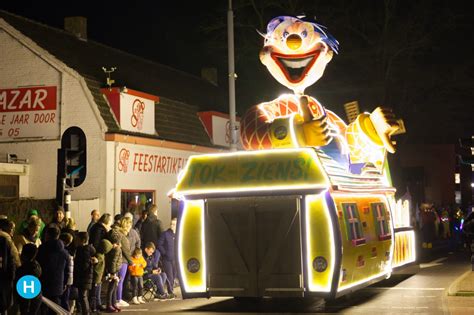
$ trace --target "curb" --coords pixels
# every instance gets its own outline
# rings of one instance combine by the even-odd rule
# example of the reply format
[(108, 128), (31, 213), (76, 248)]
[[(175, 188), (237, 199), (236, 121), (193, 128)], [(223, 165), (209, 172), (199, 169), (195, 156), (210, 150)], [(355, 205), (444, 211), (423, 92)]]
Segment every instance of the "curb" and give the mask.
[(451, 284), (448, 289), (447, 291), (447, 295), (450, 296), (465, 296), (463, 297), (470, 296), (474, 296), (474, 291), (458, 291), (457, 288), (460, 282), (464, 280), (466, 278), (473, 272), (472, 270), (468, 270)]

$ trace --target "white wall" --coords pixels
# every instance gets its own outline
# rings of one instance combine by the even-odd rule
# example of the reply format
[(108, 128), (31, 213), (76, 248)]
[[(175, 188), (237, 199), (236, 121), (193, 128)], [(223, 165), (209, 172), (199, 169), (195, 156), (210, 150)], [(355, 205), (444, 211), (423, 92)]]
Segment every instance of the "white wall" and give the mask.
[[(80, 76), (34, 44), (28, 39), (17, 33), (0, 21), (0, 88), (15, 88), (20, 86), (37, 85), (57, 86), (60, 112), (60, 133), (57, 140), (8, 143), (0, 143), (0, 160), (8, 153), (15, 153), (21, 159), (29, 159), (29, 177), (28, 185), (29, 197), (41, 199), (52, 199), (56, 196), (57, 150), (60, 146), (60, 135), (68, 128), (72, 126), (78, 126), (85, 132), (87, 140), (87, 177), (83, 184), (72, 192), (72, 200), (85, 200), (98, 199), (105, 190), (105, 178), (106, 146), (97, 113), (97, 109), (93, 110), (90, 100), (86, 95), (91, 93), (81, 85)], [(89, 217), (90, 210), (84, 213), (80, 212), (80, 216)], [(100, 206), (105, 206), (105, 201), (101, 200)]]

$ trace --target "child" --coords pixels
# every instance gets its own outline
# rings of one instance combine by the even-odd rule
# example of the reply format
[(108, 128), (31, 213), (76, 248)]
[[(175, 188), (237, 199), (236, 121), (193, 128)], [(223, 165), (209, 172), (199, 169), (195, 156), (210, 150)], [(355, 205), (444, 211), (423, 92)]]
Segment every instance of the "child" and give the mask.
[(109, 253), (105, 257), (105, 271), (106, 277), (104, 278), (108, 281), (107, 298), (107, 312), (120, 312), (121, 310), (117, 306), (117, 289), (119, 278), (117, 274), (122, 264), (122, 252), (120, 247), (120, 243), (121, 237), (117, 231), (111, 230), (109, 234), (109, 240), (113, 246)]
[[(34, 243), (24, 244), (21, 256), (21, 261), (22, 265), (18, 268), (15, 283), (22, 277), (26, 275), (31, 275), (40, 278), (41, 274), (41, 268), (39, 264), (35, 259), (37, 254), (37, 248)], [(41, 295), (39, 295), (32, 299), (25, 299), (19, 296), (18, 297), (20, 311), (21, 315), (37, 314), (39, 310), (41, 303)]]
[(147, 263), (146, 262), (142, 255), (141, 249), (135, 248), (133, 252), (132, 257), (133, 264), (129, 266), (129, 269), (131, 277), (133, 296), (132, 303), (137, 304), (146, 303), (142, 297), (143, 293), (143, 279), (144, 269)]
[(95, 253), (95, 249), (92, 245), (88, 245), (88, 236), (87, 232), (79, 232), (77, 236), (77, 247), (74, 265), (74, 286), (78, 288), (78, 296), (81, 307), (82, 314), (90, 314), (90, 311), (88, 298), (89, 292), (92, 288), (93, 268), (93, 264), (97, 263), (97, 259), (94, 257)]
[(90, 295), (90, 304), (91, 312), (96, 313), (94, 312), (101, 311), (107, 311), (102, 305), (100, 296), (101, 294), (101, 290), (102, 278), (104, 273), (105, 267), (105, 256), (112, 250), (113, 246), (111, 242), (107, 239), (103, 239), (98, 243), (96, 254), (97, 262), (94, 266), (93, 271), (93, 280), (92, 289)]

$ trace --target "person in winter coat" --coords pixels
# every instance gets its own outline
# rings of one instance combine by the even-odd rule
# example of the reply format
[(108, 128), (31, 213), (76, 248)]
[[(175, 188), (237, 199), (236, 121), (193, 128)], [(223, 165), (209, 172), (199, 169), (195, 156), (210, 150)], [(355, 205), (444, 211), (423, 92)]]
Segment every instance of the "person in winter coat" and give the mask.
[(142, 210), (141, 215), (139, 219), (136, 223), (134, 227), (134, 228), (141, 236), (141, 229), (143, 222), (147, 219), (149, 211), (145, 209), (146, 210)]
[(97, 248), (96, 254), (97, 262), (94, 266), (93, 271), (93, 282), (92, 289), (90, 295), (90, 304), (91, 312), (106, 311), (106, 308), (103, 307), (101, 301), (101, 297), (102, 279), (104, 274), (105, 268), (105, 258), (108, 253), (112, 250), (113, 246), (111, 242), (106, 239), (102, 239), (99, 244)]
[(20, 262), (17, 250), (12, 240), (11, 236), (13, 233), (14, 226), (13, 222), (6, 219), (0, 219), (0, 314), (7, 312), (11, 305), (12, 299), (12, 295), (13, 281), (15, 277), (15, 273), (20, 264)]
[[(21, 265), (18, 269), (16, 275), (15, 283), (17, 283), (23, 276), (30, 275), (40, 278), (42, 273), (40, 264), (35, 260), (38, 250), (38, 248), (33, 244), (29, 243), (24, 245), (21, 257)], [(33, 315), (38, 314), (41, 304), (41, 293), (36, 297), (32, 299), (25, 299), (17, 294), (17, 298), (21, 315)]]
[(162, 234), (159, 240), (158, 244), (158, 248), (160, 252), (164, 271), (166, 274), (168, 279), (167, 283), (168, 291), (170, 295), (174, 296), (173, 289), (174, 285), (175, 271), (175, 235), (177, 219), (173, 218), (170, 224), (170, 228)]
[[(45, 233), (45, 241), (39, 248), (37, 256), (37, 260), (42, 268), (42, 274), (40, 278), (42, 286), (43, 297), (44, 296), (57, 304), (60, 304), (60, 298), (64, 291), (64, 285), (67, 281), (66, 277), (69, 264), (69, 257), (67, 252), (64, 248), (63, 244), (59, 239), (60, 231), (58, 227), (53, 225), (54, 226), (47, 227)], [(50, 310), (51, 315), (55, 313)]]
[[(72, 310), (69, 302), (71, 295), (71, 288), (73, 284), (74, 266), (74, 257), (66, 250), (68, 253), (68, 257), (69, 263), (67, 273), (65, 277), (65, 289), (61, 297), (61, 306), (68, 311)], [(68, 248), (73, 241), (73, 236), (68, 233), (61, 233), (60, 239), (63, 243), (65, 248)]]
[(145, 245), (144, 252), (144, 257), (147, 264), (145, 269), (144, 278), (145, 280), (150, 279), (156, 286), (158, 291), (155, 298), (160, 300), (164, 300), (168, 298), (168, 295), (165, 293), (164, 286), (167, 282), (167, 278), (166, 273), (162, 272), (161, 268), (159, 266), (160, 258), (161, 256), (159, 251), (157, 251), (155, 246), (151, 241)]
[(107, 234), (110, 229), (112, 222), (112, 218), (110, 214), (106, 213), (99, 218), (98, 222), (91, 227), (90, 231), (90, 235), (89, 242), (97, 249), (101, 240), (106, 238)]
[(158, 241), (163, 231), (162, 225), (161, 221), (157, 218), (158, 208), (156, 205), (152, 205), (149, 210), (148, 218), (142, 223), (141, 230), (141, 238), (142, 246), (149, 242), (153, 242), (155, 245), (155, 247), (158, 247)]
[[(132, 228), (127, 235), (127, 237), (129, 241), (131, 252), (132, 252), (137, 248), (141, 248), (141, 243), (140, 236), (136, 230)], [(131, 219), (133, 224), (133, 217), (132, 213), (128, 212), (123, 216)]]
[(118, 232), (120, 236), (120, 241), (122, 253), (122, 264), (119, 271), (119, 278), (120, 278), (117, 289), (117, 297), (118, 301), (116, 305), (124, 307), (129, 306), (129, 304), (123, 300), (123, 286), (127, 270), (128, 265), (133, 264), (131, 257), (131, 253), (130, 246), (127, 236), (132, 226), (132, 220), (124, 216), (119, 222), (112, 230)]
[(28, 226), (30, 218), (33, 217), (38, 218), (40, 221), (40, 228), (37, 238), (41, 238), (42, 237), (45, 226), (45, 224), (41, 219), (39, 216), (39, 214), (38, 210), (34, 209), (32, 209), (28, 211), (26, 219), (24, 220), (18, 225), (16, 233), (18, 234), (22, 234), (22, 233)]
[(60, 206), (56, 209), (55, 216), (54, 215), (53, 219), (50, 224), (56, 224), (59, 229), (61, 230), (65, 228), (67, 223), (67, 218), (65, 217), (65, 213), (63, 208)]
[(118, 312), (121, 310), (117, 305), (117, 288), (119, 279), (118, 274), (120, 268), (122, 264), (122, 252), (120, 247), (121, 237), (120, 233), (115, 229), (114, 229), (109, 232), (108, 237), (109, 240), (112, 245), (112, 249), (105, 256), (105, 271), (106, 277), (104, 278), (108, 281), (107, 296), (107, 312)]
[(74, 262), (74, 286), (78, 288), (79, 294), (79, 299), (82, 314), (86, 315), (90, 313), (89, 301), (88, 300), (89, 292), (92, 288), (93, 276), (93, 265), (98, 262), (94, 256), (96, 252), (93, 246), (88, 244), (88, 236), (87, 232), (79, 232), (77, 237), (78, 245)]
[(143, 297), (143, 281), (144, 269), (146, 266), (146, 262), (142, 255), (142, 252), (140, 248), (136, 248), (133, 252), (132, 257), (133, 264), (129, 266), (130, 275), (132, 284), (133, 297), (132, 302), (134, 304), (142, 304), (146, 303)]
[(18, 250), (20, 256), (24, 245), (29, 243), (33, 244), (37, 247), (41, 246), (41, 241), (39, 235), (41, 225), (41, 221), (37, 216), (32, 216), (29, 220), (25, 229), (21, 233), (14, 236), (14, 241), (15, 245)]

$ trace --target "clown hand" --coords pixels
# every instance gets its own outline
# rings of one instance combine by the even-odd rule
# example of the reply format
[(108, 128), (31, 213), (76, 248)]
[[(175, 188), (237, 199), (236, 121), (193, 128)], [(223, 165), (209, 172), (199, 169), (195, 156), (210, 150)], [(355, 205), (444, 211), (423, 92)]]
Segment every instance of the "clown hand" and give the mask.
[(309, 108), (307, 96), (302, 96), (300, 99), (300, 106), (302, 114), (302, 128), (305, 140), (305, 144), (308, 146), (325, 146), (330, 142), (332, 138), (329, 134), (329, 127), (327, 121), (327, 117), (328, 116), (324, 115), (316, 119), (312, 118), (314, 117)]
[(370, 115), (370, 120), (377, 134), (386, 150), (391, 153), (395, 152), (394, 144), (391, 140), (391, 136), (399, 130), (400, 126), (391, 109), (377, 107)]

